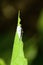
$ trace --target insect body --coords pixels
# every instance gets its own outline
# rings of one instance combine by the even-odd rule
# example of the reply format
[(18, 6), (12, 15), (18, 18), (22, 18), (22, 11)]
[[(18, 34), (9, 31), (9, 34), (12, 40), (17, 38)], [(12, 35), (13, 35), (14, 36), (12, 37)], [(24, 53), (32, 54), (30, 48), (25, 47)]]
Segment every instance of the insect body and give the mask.
[(23, 31), (21, 26), (17, 26), (17, 31), (20, 39), (21, 37), (22, 39)]

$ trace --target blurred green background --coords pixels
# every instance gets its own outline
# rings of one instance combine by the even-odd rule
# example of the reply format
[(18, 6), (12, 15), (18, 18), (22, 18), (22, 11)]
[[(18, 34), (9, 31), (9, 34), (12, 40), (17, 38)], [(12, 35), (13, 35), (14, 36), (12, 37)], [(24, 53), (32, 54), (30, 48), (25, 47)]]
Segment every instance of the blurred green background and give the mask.
[(5, 0), (7, 1), (1, 1), (0, 7), (1, 5), (0, 12), (0, 59), (3, 59), (5, 61), (6, 65), (10, 65), (11, 58), (12, 54), (12, 50), (14, 41), (15, 33), (17, 25), (17, 13), (20, 8), (21, 12), (21, 22), (23, 30), (23, 36), (24, 48), (24, 52), (25, 56), (28, 60), (28, 65), (43, 65), (43, 7), (42, 9), (43, 3), (42, 5), (43, 1), (38, 1), (40, 0), (36, 1), (38, 0), (34, 1), (35, 0), (31, 1), (28, 1), (28, 0), (24, 3), (24, 0), (23, 1), (22, 3), (22, 1), (18, 2), (20, 1), (11, 1), (7, 0), (9, 1)]

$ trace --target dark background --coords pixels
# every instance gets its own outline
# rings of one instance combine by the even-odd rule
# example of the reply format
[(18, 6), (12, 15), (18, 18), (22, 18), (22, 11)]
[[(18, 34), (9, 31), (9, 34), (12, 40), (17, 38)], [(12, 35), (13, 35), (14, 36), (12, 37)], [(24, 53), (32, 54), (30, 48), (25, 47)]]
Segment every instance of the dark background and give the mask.
[(14, 38), (16, 30), (17, 24), (18, 11), (20, 8), (21, 12), (21, 17), (20, 15), (21, 19), (21, 22), (24, 34), (23, 32), (23, 36), (24, 48), (24, 52), (27, 47), (29, 48), (29, 45), (30, 44), (30, 46), (31, 46), (32, 43), (31, 41), (31, 44), (30, 43), (28, 45), (28, 43), (26, 43), (24, 42), (32, 38), (33, 39), (32, 37), (35, 37), (33, 38), (37, 41), (35, 41), (37, 43), (34, 43), (34, 40), (33, 41), (33, 45), (36, 44), (34, 45), (38, 47), (38, 52), (37, 57), (33, 60), (32, 61), (31, 65), (43, 65), (43, 34), (41, 33), (39, 33), (37, 26), (38, 21), (41, 11), (42, 9), (43, 11), (43, 0), (0, 0), (0, 58), (3, 58), (6, 62), (8, 65), (10, 64), (10, 62), (12, 51)]

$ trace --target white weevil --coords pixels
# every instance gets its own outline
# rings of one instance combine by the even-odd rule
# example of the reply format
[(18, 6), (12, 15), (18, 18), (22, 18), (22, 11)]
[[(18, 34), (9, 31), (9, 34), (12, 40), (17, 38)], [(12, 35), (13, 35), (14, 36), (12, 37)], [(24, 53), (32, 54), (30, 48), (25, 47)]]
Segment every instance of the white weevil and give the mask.
[(19, 10), (18, 19), (17, 31), (19, 38), (22, 38), (23, 32), (20, 22), (21, 22), (20, 16), (20, 12)]

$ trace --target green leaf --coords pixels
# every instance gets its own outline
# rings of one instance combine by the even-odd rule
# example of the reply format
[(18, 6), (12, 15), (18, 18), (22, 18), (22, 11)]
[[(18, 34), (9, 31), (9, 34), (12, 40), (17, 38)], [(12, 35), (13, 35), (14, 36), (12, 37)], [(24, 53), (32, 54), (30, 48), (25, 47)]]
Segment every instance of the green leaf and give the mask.
[[(16, 29), (16, 32), (14, 40), (13, 50), (12, 55), (11, 64), (9, 65), (27, 65), (27, 60), (24, 55), (23, 46), (23, 42), (20, 36), (20, 39), (17, 31)], [(17, 19), (20, 19), (20, 15), (19, 17), (20, 13), (20, 11), (18, 16), (19, 18)], [(18, 24), (20, 24), (20, 20), (18, 20)], [(19, 25), (16, 27), (20, 26), (22, 25)]]
[(0, 58), (0, 65), (6, 65), (5, 61), (4, 60)]

